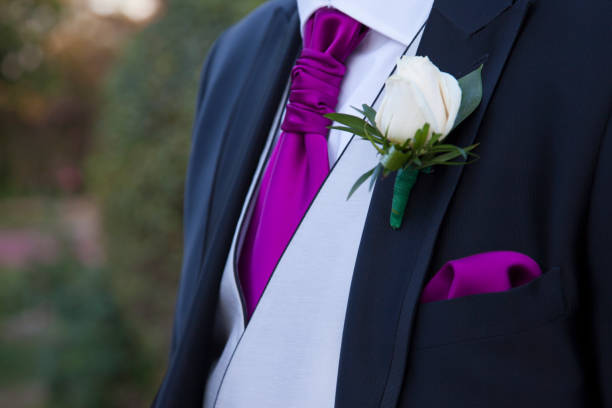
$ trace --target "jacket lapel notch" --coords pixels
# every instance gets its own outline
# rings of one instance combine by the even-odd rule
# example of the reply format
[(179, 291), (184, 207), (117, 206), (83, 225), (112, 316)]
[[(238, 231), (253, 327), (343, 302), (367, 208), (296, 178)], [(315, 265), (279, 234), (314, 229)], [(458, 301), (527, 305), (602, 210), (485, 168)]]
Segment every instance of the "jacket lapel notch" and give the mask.
[(481, 29), (508, 8), (512, 6), (513, 0), (472, 0), (469, 2), (464, 2), (453, 0), (436, 0), (433, 5), (434, 9), (467, 34), (471, 34)]
[[(336, 396), (336, 408), (363, 407), (395, 407), (400, 396), (412, 333), (414, 314), (426, 276), (440, 226), (465, 166), (438, 167), (431, 175), (420, 176), (411, 195), (402, 228), (395, 232), (388, 225), (394, 178), (390, 177), (377, 181), (370, 206), (359, 250), (349, 297), (343, 336)], [(452, 4), (464, 4), (450, 0), (435, 2), (417, 54), (426, 55), (442, 70), (457, 76), (469, 72), (483, 62), (483, 99), (478, 109), (449, 136), (448, 142), (466, 147), (475, 141), (480, 124), (528, 9), (529, 0), (519, 0), (511, 6), (501, 0), (492, 1), (498, 7), (487, 7), (486, 19), (480, 14), (470, 17)], [(477, 172), (476, 163), (469, 165)], [(478, 7), (470, 3), (470, 8)]]

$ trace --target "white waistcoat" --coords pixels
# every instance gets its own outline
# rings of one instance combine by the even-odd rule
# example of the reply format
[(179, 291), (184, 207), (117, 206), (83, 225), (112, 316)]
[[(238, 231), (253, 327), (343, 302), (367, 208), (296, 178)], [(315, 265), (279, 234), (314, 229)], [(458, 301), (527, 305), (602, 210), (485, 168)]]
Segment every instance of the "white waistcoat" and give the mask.
[[(225, 345), (220, 357), (213, 363), (204, 395), (204, 408), (232, 408), (255, 407), (278, 408), (322, 408), (334, 406), (338, 367), (346, 308), (353, 271), (371, 196), (366, 182), (347, 202), (347, 194), (355, 181), (378, 162), (375, 150), (370, 143), (354, 136), (334, 166), (280, 260), (246, 328), (244, 324), (244, 313), (235, 266), (236, 254), (240, 251), (245, 228), (250, 220), (253, 198), (263, 168), (274, 141), (284, 106), (280, 106), (278, 112), (242, 210), (222, 277), (214, 334), (217, 341)], [(343, 85), (358, 89), (360, 78), (353, 78)], [(363, 54), (364, 63), (368, 63), (368, 54)], [(368, 95), (370, 102), (374, 95)]]
[[(214, 367), (208, 380), (204, 407), (270, 407), (333, 407), (343, 326), (351, 279), (371, 194), (365, 186), (359, 190), (347, 201), (347, 193), (354, 182), (363, 172), (377, 164), (375, 150), (365, 141), (354, 139), (348, 146), (326, 181), (276, 268), (245, 331), (243, 310), (236, 280), (235, 261), (236, 248), (240, 240), (236, 232), (222, 279), (219, 306), (218, 330), (224, 331), (228, 339), (224, 351)], [(243, 210), (243, 222), (247, 212)]]

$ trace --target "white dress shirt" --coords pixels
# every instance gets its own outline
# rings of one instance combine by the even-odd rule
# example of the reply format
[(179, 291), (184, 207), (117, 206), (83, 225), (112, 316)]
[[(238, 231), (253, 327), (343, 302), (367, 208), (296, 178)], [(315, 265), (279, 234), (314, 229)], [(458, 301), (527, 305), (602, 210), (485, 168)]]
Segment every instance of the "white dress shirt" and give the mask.
[[(280, 132), (278, 125), (285, 107), (281, 105), (244, 204), (222, 277), (215, 329), (215, 337), (226, 344), (221, 355), (214, 364), (208, 378), (204, 408), (238, 408), (250, 406), (277, 408), (333, 407), (344, 319), (352, 274), (372, 192), (364, 186), (347, 202), (346, 194), (357, 177), (376, 163), (377, 159), (374, 149), (366, 142), (351, 138), (349, 133), (330, 130), (328, 146), (330, 165), (335, 165), (278, 264), (246, 329), (240, 295), (236, 279), (235, 258), (239, 252), (260, 176), (267, 156)], [(316, 9), (327, 6), (334, 7), (367, 25), (370, 30), (346, 62), (347, 70), (341, 86), (337, 111), (356, 114), (351, 106), (372, 105), (389, 74), (402, 54), (415, 55), (420, 39), (419, 33), (430, 12), (433, 0), (387, 0), (380, 2), (361, 0), (297, 0), (301, 27)]]

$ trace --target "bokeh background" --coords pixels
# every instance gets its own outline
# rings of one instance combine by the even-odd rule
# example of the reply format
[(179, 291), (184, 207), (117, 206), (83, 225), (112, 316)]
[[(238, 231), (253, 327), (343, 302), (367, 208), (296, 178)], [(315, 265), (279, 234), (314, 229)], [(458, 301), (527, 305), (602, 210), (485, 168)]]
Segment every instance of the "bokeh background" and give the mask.
[(149, 405), (165, 370), (182, 249), (182, 194), (199, 73), (209, 47), (221, 31), (257, 6), (261, 0), (0, 0), (0, 407), (143, 407)]

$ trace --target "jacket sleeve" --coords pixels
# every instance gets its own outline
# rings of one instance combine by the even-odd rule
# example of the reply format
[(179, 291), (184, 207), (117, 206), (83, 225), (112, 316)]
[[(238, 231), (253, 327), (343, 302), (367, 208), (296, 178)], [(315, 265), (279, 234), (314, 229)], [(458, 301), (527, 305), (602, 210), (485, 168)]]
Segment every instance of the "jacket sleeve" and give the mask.
[[(181, 315), (183, 315), (187, 306), (191, 299), (186, 300), (188, 297), (186, 291), (193, 284), (195, 277), (191, 276), (187, 276), (187, 273), (183, 265), (177, 294), (173, 324), (169, 358), (170, 362), (176, 349), (182, 329), (182, 324)], [(202, 68), (199, 82), (194, 120), (194, 132), (197, 130), (195, 125), (199, 116), (201, 115), (202, 105), (202, 101), (209, 83), (209, 73), (211, 68), (214, 64), (214, 61), (219, 42), (223, 36), (223, 33), (213, 44), (209, 51)], [(189, 204), (188, 189), (186, 188), (184, 200), (184, 206)], [(188, 213), (188, 209), (184, 208), (184, 214)]]
[(597, 380), (600, 393), (601, 407), (612, 408), (612, 256), (612, 118), (610, 114), (601, 142), (598, 161), (595, 168), (587, 226), (587, 253), (588, 275), (586, 284), (588, 288), (584, 301), (588, 306), (588, 324), (582, 327), (590, 327), (592, 357), (594, 364), (594, 376)]

